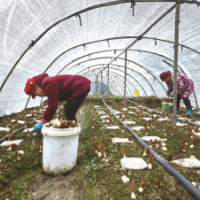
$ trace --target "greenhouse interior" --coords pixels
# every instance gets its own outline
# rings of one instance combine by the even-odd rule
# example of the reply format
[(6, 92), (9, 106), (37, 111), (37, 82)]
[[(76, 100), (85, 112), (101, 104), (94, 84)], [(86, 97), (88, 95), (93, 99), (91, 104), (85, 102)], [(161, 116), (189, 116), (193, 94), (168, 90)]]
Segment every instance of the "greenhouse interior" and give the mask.
[(128, 200), (132, 199), (143, 200), (193, 200), (200, 199), (200, 62), (200, 0), (50, 0), (0, 0), (0, 47), (0, 71), (0, 200)]

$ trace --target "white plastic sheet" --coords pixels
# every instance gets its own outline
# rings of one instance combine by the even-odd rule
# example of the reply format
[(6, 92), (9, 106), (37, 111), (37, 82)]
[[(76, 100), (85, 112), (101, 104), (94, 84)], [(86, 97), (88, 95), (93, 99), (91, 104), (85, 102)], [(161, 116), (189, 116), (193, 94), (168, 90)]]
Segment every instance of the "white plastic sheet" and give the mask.
[(143, 126), (135, 126), (137, 127), (132, 127), (133, 130), (137, 131), (141, 131), (145, 129)]
[(121, 165), (123, 170), (139, 170), (148, 169), (148, 165), (147, 164), (142, 158), (131, 157), (129, 158), (122, 158), (120, 161)]
[(130, 121), (126, 120), (128, 121), (124, 121), (122, 122), (128, 125), (133, 125), (137, 123), (134, 121)]
[(10, 128), (6, 127), (0, 127), (0, 133), (1, 131), (5, 131), (9, 132), (10, 130)]
[(118, 126), (106, 126), (106, 129), (112, 130), (116, 130), (121, 128)]
[(23, 131), (24, 132), (33, 132), (34, 128), (28, 128)]
[[(73, 0), (61, 1), (33, 1), (29, 0), (25, 1), (5, 0), (0, 2), (0, 20), (1, 22), (0, 33), (1, 38), (0, 43), (1, 48), (0, 55), (1, 59), (0, 66), (0, 86), (4, 81), (17, 61), (19, 61), (6, 82), (0, 94), (0, 116), (17, 112), (23, 110), (27, 102), (28, 96), (24, 94), (24, 87), (27, 79), (45, 71), (48, 67), (47, 73), (51, 76), (59, 74), (77, 74), (84, 70), (86, 71), (81, 73), (91, 79), (94, 84), (96, 77), (96, 72), (92, 71), (93, 79), (88, 73), (95, 69), (94, 65), (99, 65), (104, 66), (109, 64), (113, 55), (117, 56), (140, 35), (144, 32), (157, 20), (174, 5), (174, 2), (145, 2), (137, 3), (135, 10), (134, 16), (132, 16), (131, 2), (118, 1), (110, 0), (96, 0), (88, 1), (84, 0), (77, 3)], [(173, 70), (163, 60), (167, 61), (174, 66), (173, 56), (174, 57), (173, 45), (174, 39), (174, 10), (170, 12), (143, 36), (142, 40), (138, 40), (130, 49), (128, 53), (129, 65), (127, 83), (127, 95), (131, 98), (136, 87), (139, 91), (141, 96), (155, 96), (164, 97), (165, 95), (166, 85), (160, 81), (159, 74), (164, 71)], [(199, 24), (200, 14), (199, 9), (195, 3), (190, 5), (186, 3), (181, 5), (180, 18), (180, 34), (179, 43), (183, 50), (179, 52), (179, 69), (181, 74), (185, 74), (194, 81), (197, 102), (199, 103), (200, 99), (200, 83), (199, 79), (200, 75), (199, 65), (200, 61), (200, 45), (198, 41), (200, 40), (200, 22)], [(122, 85), (124, 72), (119, 72), (120, 65), (124, 67), (124, 59), (118, 59), (110, 65), (110, 87), (114, 90), (113, 94), (122, 95), (124, 93)], [(27, 50), (31, 43), (50, 27), (52, 27), (48, 32), (35, 43), (33, 47)], [(29, 101), (28, 107), (38, 106), (41, 102), (39, 98)], [(84, 9), (89, 10), (80, 14), (82, 26), (80, 26), (79, 18), (74, 16)], [(195, 98), (193, 93), (190, 98), (191, 102), (195, 107)], [(73, 16), (68, 19), (63, 21), (55, 26), (52, 25), (69, 16)], [(91, 93), (94, 93), (96, 87), (91, 87)], [(107, 81), (107, 75), (104, 71), (105, 81)], [(116, 55), (113, 54), (113, 49), (116, 49)], [(27, 51), (21, 59), (19, 59), (26, 50)], [(137, 81), (132, 78), (137, 76)], [(155, 63), (159, 63), (155, 69)], [(95, 5), (101, 5), (99, 8)], [(106, 52), (97, 52), (106, 50)], [(86, 61), (81, 64), (80, 61)], [(95, 6), (94, 10), (91, 6)], [(67, 65), (65, 69), (62, 68)], [(48, 66), (52, 63), (51, 67)]]
[(113, 144), (114, 143), (130, 143), (129, 139), (127, 138), (111, 138)]
[(18, 140), (8, 141), (4, 141), (4, 142), (0, 144), (0, 146), (10, 146), (8, 145), (16, 144), (17, 146), (21, 145), (19, 144), (23, 142), (23, 138), (22, 140)]
[(190, 168), (200, 168), (200, 161), (198, 159), (194, 158), (181, 158), (183, 159), (175, 160), (171, 161), (171, 163), (174, 163), (181, 167)]
[(156, 140), (160, 142), (161, 140), (161, 138), (157, 136), (144, 136), (142, 137), (141, 138), (141, 139), (147, 142), (149, 142), (151, 140), (153, 142), (157, 141)]

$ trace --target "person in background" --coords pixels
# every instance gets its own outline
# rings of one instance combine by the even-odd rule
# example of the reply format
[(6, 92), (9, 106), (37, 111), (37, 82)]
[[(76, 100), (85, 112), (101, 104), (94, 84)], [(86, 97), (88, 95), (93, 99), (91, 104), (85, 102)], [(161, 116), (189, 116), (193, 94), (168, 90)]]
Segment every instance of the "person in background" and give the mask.
[(45, 73), (35, 76), (28, 79), (25, 86), (24, 90), (27, 95), (31, 95), (33, 99), (37, 96), (42, 97), (47, 96), (48, 100), (48, 105), (44, 113), (42, 118), (34, 127), (34, 132), (40, 133), (44, 123), (46, 123), (53, 119), (59, 104), (59, 102), (67, 101), (64, 107), (65, 115), (67, 120), (76, 120), (76, 113), (83, 102), (87, 96), (90, 90), (91, 81), (85, 77), (80, 75), (59, 75), (50, 77)]
[[(190, 100), (187, 98), (190, 96), (194, 89), (194, 84), (192, 80), (182, 75), (177, 75), (177, 109), (176, 113), (179, 113), (180, 105), (180, 100), (182, 99), (186, 107), (187, 111), (186, 115), (193, 116), (193, 112)], [(173, 74), (169, 71), (165, 72), (163, 72), (160, 74), (160, 78), (161, 80), (166, 82), (168, 88), (167, 93), (168, 96), (170, 96), (170, 95), (173, 90)]]

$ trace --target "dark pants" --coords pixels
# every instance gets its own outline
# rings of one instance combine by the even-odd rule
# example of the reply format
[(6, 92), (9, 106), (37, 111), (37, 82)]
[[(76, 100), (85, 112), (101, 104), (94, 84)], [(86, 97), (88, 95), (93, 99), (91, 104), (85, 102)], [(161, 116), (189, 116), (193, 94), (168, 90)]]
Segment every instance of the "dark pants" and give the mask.
[(183, 99), (183, 101), (185, 105), (187, 110), (191, 110), (192, 109), (190, 100), (188, 98), (181, 98), (181, 95), (177, 95), (177, 108), (179, 111), (180, 105), (180, 100)]
[(64, 107), (65, 115), (67, 120), (76, 120), (76, 113), (83, 102), (87, 96), (90, 90), (90, 88), (88, 91), (82, 94), (81, 95), (74, 98), (68, 101), (67, 102)]

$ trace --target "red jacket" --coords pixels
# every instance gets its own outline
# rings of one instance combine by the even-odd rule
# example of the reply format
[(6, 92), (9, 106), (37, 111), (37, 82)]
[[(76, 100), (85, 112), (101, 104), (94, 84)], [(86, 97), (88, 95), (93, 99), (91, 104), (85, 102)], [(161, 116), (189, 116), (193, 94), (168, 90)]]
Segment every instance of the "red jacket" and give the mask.
[(51, 120), (56, 112), (58, 106), (58, 102), (67, 101), (76, 97), (88, 91), (90, 88), (91, 81), (85, 77), (84, 76), (76, 75), (59, 75), (51, 77), (44, 73), (34, 77), (33, 78), (36, 82), (43, 90), (47, 96), (48, 98), (48, 106), (46, 110), (43, 115), (43, 118), (48, 121)]

